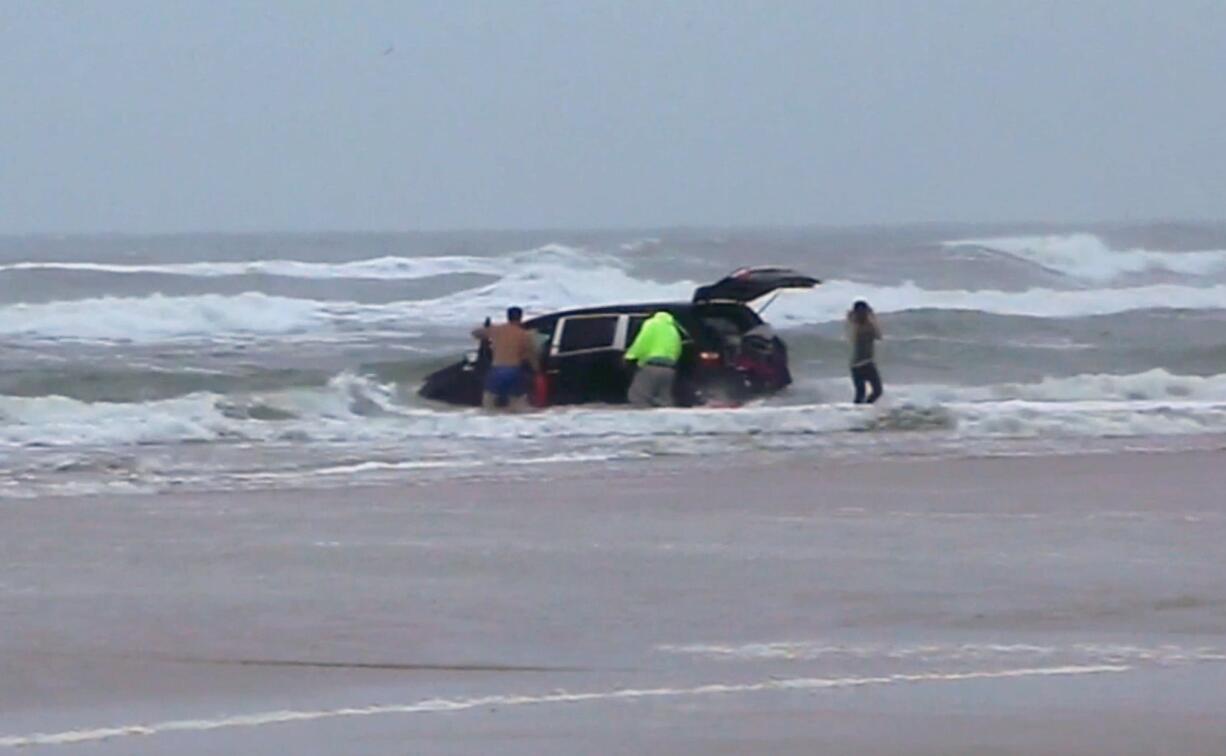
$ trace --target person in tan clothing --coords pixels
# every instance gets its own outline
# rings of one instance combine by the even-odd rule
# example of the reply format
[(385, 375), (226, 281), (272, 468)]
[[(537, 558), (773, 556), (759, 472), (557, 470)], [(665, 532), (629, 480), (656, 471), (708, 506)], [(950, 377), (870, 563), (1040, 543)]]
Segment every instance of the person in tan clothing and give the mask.
[[(851, 356), (850, 365), (855, 394), (854, 404), (875, 403), (883, 393), (881, 376), (876, 365), (874, 343), (882, 338), (881, 330), (873, 311), (867, 302), (861, 300), (855, 302), (852, 309), (847, 314), (847, 336), (851, 346)], [(866, 398), (866, 385), (872, 387), (872, 392)]]
[(529, 383), (526, 365), (539, 373), (540, 363), (536, 341), (532, 333), (522, 326), (522, 310), (518, 306), (507, 309), (507, 323), (483, 327), (472, 330), (472, 336), (481, 341), (489, 341), (492, 352), (492, 361), (485, 381), (482, 406), (489, 411), (504, 404), (512, 411), (521, 411), (527, 408), (527, 392)]

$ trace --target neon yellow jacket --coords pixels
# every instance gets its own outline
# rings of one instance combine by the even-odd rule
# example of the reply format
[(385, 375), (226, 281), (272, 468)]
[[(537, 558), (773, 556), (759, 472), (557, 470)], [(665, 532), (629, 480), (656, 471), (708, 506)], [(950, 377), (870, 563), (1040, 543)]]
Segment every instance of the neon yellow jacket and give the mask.
[(643, 324), (633, 343), (626, 351), (624, 356), (627, 361), (637, 361), (642, 364), (654, 359), (664, 359), (675, 362), (680, 358), (682, 350), (682, 339), (680, 330), (673, 316), (666, 312), (657, 312)]

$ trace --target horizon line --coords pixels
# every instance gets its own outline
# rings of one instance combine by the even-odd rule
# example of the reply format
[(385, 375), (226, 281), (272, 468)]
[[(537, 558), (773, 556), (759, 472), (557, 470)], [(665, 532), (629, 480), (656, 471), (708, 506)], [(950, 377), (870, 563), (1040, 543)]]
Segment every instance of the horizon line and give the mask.
[(821, 230), (825, 231), (898, 230), (945, 227), (1032, 227), (1041, 228), (1102, 227), (1129, 228), (1149, 226), (1226, 226), (1226, 218), (1157, 217), (1142, 219), (1055, 220), (933, 220), (838, 223), (817, 222), (809, 223), (658, 224), (650, 225), (565, 226), (396, 228), (320, 228), (316, 229), (258, 228), (188, 229), (170, 230), (61, 230), (0, 231), (0, 239), (115, 237), (120, 238), (186, 237), (201, 236), (339, 236), (508, 234), (583, 234), (587, 235), (665, 232), (745, 232)]

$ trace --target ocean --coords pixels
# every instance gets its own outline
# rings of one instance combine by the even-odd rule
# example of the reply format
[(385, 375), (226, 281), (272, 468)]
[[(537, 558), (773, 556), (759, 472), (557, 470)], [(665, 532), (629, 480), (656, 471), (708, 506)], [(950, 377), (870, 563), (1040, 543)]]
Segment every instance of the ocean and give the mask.
[[(986, 454), (1089, 449), (1217, 447), (1226, 428), (1226, 225), (1184, 224), (1067, 227), (1044, 225), (645, 231), (18, 237), (0, 238), (0, 496), (333, 486), (488, 475), (561, 473), (578, 460), (624, 465), (675, 454), (713, 462), (744, 454)], [(742, 265), (784, 264), (824, 280), (816, 290), (781, 294), (763, 313), (789, 345), (795, 385), (782, 394), (733, 409), (636, 410), (599, 406), (556, 408), (515, 418), (432, 404), (415, 395), (422, 377), (472, 348), (469, 329), (517, 304), (532, 315), (569, 307), (621, 302), (679, 300)], [(886, 337), (878, 351), (887, 394), (877, 407), (853, 407), (841, 321), (852, 300), (866, 298), (877, 311)]]

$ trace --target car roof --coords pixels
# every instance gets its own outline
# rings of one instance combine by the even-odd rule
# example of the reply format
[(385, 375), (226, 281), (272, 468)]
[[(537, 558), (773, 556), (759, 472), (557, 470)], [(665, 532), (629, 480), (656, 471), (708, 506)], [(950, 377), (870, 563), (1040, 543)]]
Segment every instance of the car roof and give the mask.
[(701, 309), (709, 309), (715, 306), (733, 306), (752, 310), (740, 302), (730, 301), (712, 301), (699, 303), (683, 302), (665, 302), (622, 304), (587, 307), (553, 312), (534, 316), (525, 320), (525, 325), (540, 321), (565, 317), (606, 314), (610, 315), (652, 313), (658, 311), (666, 311), (675, 315), (687, 315)]
[(541, 314), (533, 317), (528, 322), (539, 320), (582, 315), (618, 314), (652, 312), (663, 310), (673, 313), (689, 311), (694, 308), (693, 304), (682, 302), (672, 302), (670, 303), (645, 303), (608, 305), (571, 309)]

